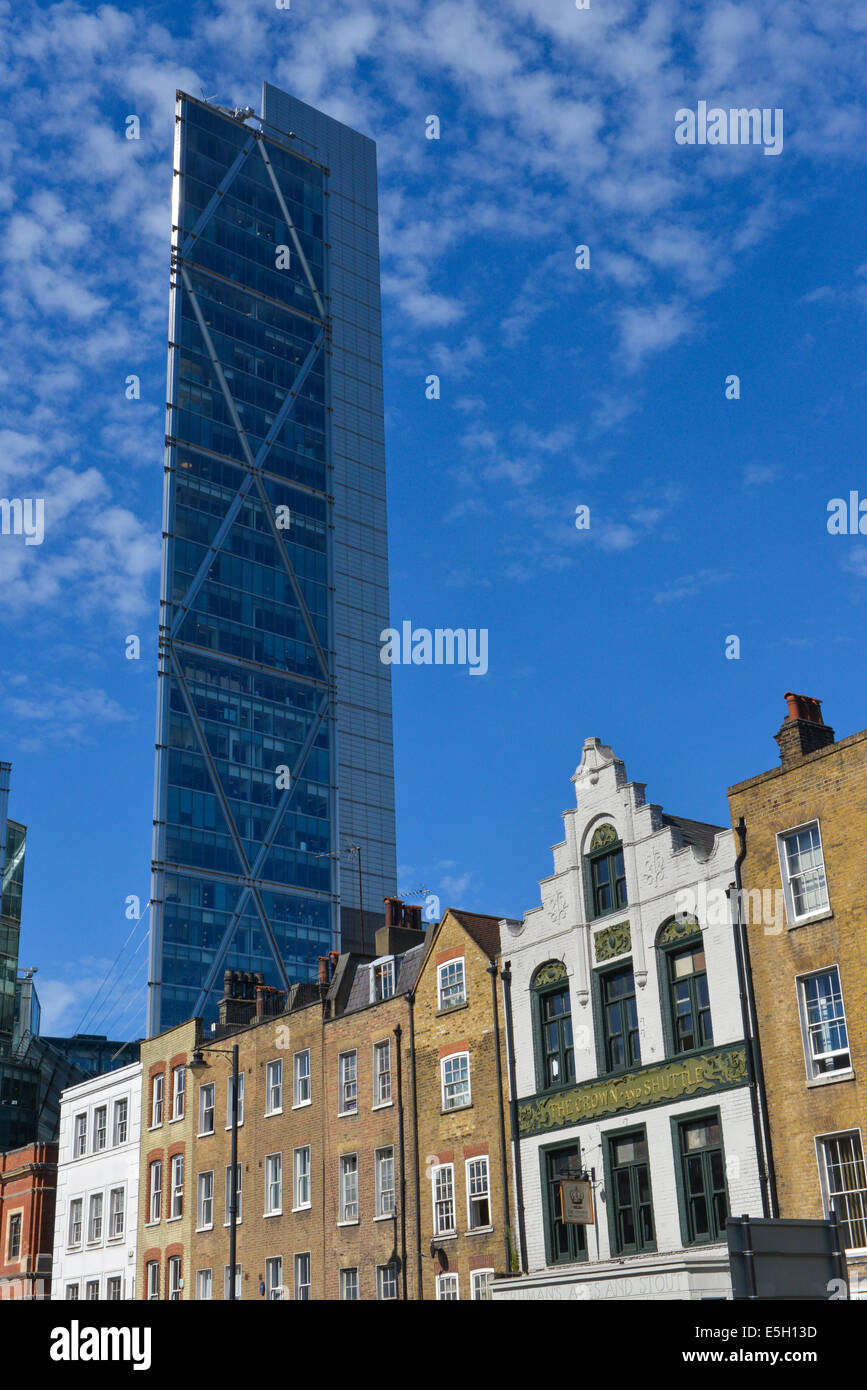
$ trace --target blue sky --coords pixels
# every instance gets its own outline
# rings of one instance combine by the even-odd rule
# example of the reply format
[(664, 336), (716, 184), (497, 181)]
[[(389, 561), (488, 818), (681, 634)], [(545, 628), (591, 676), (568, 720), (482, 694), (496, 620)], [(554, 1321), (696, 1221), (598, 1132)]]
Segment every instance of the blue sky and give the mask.
[[(867, 725), (864, 649), (867, 541), (826, 532), (828, 500), (867, 485), (863, 463), (867, 251), (863, 232), (867, 13), (856, 3), (679, 4), (592, 0), (588, 12), (562, 1), (293, 0), (289, 11), (262, 0), (179, 7), (23, 6), (0, 1), (0, 67), (5, 95), (0, 123), (0, 497), (45, 497), (45, 542), (0, 536), (4, 676), (0, 693), (0, 756), (13, 761), (11, 814), (29, 825), (21, 965), (37, 965), (46, 1032), (85, 1028), (131, 1036), (143, 1020), (145, 947), (123, 909), (128, 894), (148, 898), (174, 90), (256, 108), (265, 78), (377, 138), (380, 158), (392, 622), (489, 629), (489, 671), (394, 666), (399, 890), (427, 887), (445, 904), (516, 916), (536, 904), (585, 736), (600, 735), (669, 812), (725, 823), (727, 784), (775, 765), (786, 689), (818, 696), (839, 738)], [(677, 145), (675, 111), (698, 104), (784, 109), (784, 150), (773, 158), (757, 147)], [(118, 951), (123, 979), (88, 1005)], [(141, 661), (124, 659), (127, 634), (141, 636)], [(141, 140), (122, 138), (127, 115), (140, 116)], [(141, 376), (141, 400), (125, 400), (124, 379)], [(575, 506), (591, 507), (590, 530), (574, 529)], [(441, 140), (425, 140), (425, 117), (440, 116)], [(725, 400), (725, 377), (740, 376), (741, 400)], [(424, 398), (429, 373), (441, 376), (441, 400)], [(740, 660), (725, 660), (727, 635), (741, 637)], [(590, 246), (590, 269), (575, 269), (576, 245)]]

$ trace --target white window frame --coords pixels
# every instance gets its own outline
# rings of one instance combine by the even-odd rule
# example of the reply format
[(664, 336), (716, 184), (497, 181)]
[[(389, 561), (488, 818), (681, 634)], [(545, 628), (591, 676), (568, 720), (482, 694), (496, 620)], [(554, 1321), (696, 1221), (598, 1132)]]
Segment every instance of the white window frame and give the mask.
[[(305, 1210), (311, 1208), (311, 1176), (312, 1164), (311, 1145), (296, 1147), (293, 1151), (293, 1211)], [(306, 1155), (306, 1172), (302, 1171), (300, 1165), (302, 1155)], [(302, 1193), (302, 1183), (306, 1184), (306, 1199)]]
[[(239, 1161), (236, 1166), (237, 1185), (236, 1204), (237, 1202), (236, 1226), (241, 1224), (242, 1218), (243, 1183), (243, 1164)], [(225, 1218), (224, 1225), (227, 1229), (230, 1225), (229, 1201), (230, 1191), (230, 1180), (231, 1164), (225, 1166)]]
[[(471, 1301), (490, 1301), (490, 1287), (495, 1271), (491, 1266), (490, 1268), (472, 1270), (470, 1275), (471, 1287)], [(479, 1292), (481, 1287), (485, 1289), (484, 1293)], [(484, 1284), (481, 1283), (484, 1278)]]
[(168, 1220), (177, 1220), (182, 1218), (183, 1214), (185, 1170), (184, 1154), (173, 1154), (170, 1160), (170, 1214)]
[[(359, 1301), (359, 1273), (358, 1266), (340, 1268), (339, 1273), (339, 1301)], [(350, 1286), (353, 1290), (351, 1298), (346, 1292)]]
[(201, 1268), (196, 1271), (195, 1296), (196, 1301), (213, 1301), (213, 1272), (212, 1268)]
[(79, 1292), (79, 1282), (70, 1282), (65, 1285), (65, 1301), (80, 1301)]
[(283, 1175), (282, 1151), (265, 1154), (265, 1216), (282, 1215)]
[[(378, 1265), (376, 1270), (377, 1284), (377, 1301), (393, 1301), (399, 1298), (398, 1277), (398, 1270), (396, 1262), (391, 1261), (384, 1265)], [(387, 1285), (389, 1289), (393, 1286), (394, 1292), (384, 1292)]]
[(159, 1282), (160, 1266), (158, 1261), (148, 1261), (145, 1266), (146, 1286), (147, 1291), (146, 1296), (147, 1301), (159, 1301)]
[[(436, 1276), (436, 1301), (460, 1301), (459, 1282), (459, 1276), (455, 1271)], [(453, 1287), (453, 1297), (450, 1291)]]
[[(350, 1049), (338, 1055), (339, 1075), (339, 1105), (338, 1116), (346, 1116), (358, 1114), (358, 1056), (357, 1049)], [(351, 1087), (353, 1092), (351, 1096), (347, 1095)], [(349, 1106), (346, 1105), (349, 1098)], [(350, 1069), (350, 1058), (352, 1061)]]
[(182, 1275), (182, 1257), (178, 1255), (168, 1257), (167, 1265), (168, 1301), (180, 1301), (183, 1284)]
[[(359, 1165), (357, 1152), (339, 1156), (339, 1202), (338, 1225), (358, 1224), (360, 1220), (359, 1191)], [(347, 1179), (350, 1175), (354, 1178), (354, 1201), (347, 1200)], [(347, 1211), (354, 1206), (354, 1215), (346, 1215)], [(349, 1167), (350, 1161), (355, 1167)]]
[[(198, 1136), (202, 1137), (215, 1133), (216, 1090), (214, 1081), (200, 1084), (199, 1091), (199, 1122)], [(210, 1114), (211, 1127), (207, 1129), (202, 1128), (207, 1114)], [(210, 1091), (210, 1105), (206, 1105), (206, 1095)]]
[[(490, 1163), (489, 1154), (475, 1156), (465, 1160), (465, 1186), (467, 1206), (467, 1228), (468, 1232), (492, 1230), (491, 1186)], [(484, 1193), (478, 1192), (473, 1194), (471, 1190), (472, 1185), (471, 1168), (484, 1163), (485, 1185)], [(478, 1201), (483, 1198), (487, 1201), (488, 1211), (488, 1222), (473, 1224), (473, 1200)]]
[[(299, 1252), (294, 1255), (294, 1298), (298, 1301), (310, 1301), (312, 1294), (312, 1265), (310, 1252)], [(306, 1275), (306, 1279), (302, 1276)]]
[(283, 1261), (282, 1256), (266, 1257), (265, 1268), (266, 1301), (282, 1301), (284, 1297), (283, 1278)]
[[(393, 1146), (384, 1146), (374, 1151), (375, 1183), (375, 1219), (392, 1219), (396, 1210), (396, 1178), (395, 1151)], [(391, 1181), (390, 1186), (384, 1186), (382, 1180), (383, 1165), (391, 1163)], [(390, 1192), (391, 1206), (384, 1205), (384, 1200)]]
[[(828, 916), (831, 912), (830, 897), (824, 855), (824, 849), (819, 818), (815, 818), (780, 832), (776, 835), (779, 866), (786, 908), (788, 925), (800, 925), (816, 919)], [(788, 839), (815, 827), (818, 837), (826, 900), (825, 905), (800, 914), (796, 913), (791, 883), (796, 875), (789, 874), (789, 861), (786, 843)]]
[[(67, 1245), (69, 1249), (76, 1249), (81, 1247), (83, 1239), (84, 1227), (84, 1197), (75, 1197), (70, 1202)], [(73, 1237), (76, 1224), (78, 1228), (78, 1238)], [(78, 1211), (78, 1218), (76, 1222), (76, 1207)]]
[[(162, 1211), (162, 1159), (155, 1159), (148, 1165), (148, 1207), (149, 1219), (146, 1224), (151, 1225), (157, 1224), (161, 1221)], [(157, 1215), (154, 1217), (154, 1209), (156, 1205)]]
[(89, 1278), (85, 1279), (85, 1301), (100, 1301), (100, 1277), (95, 1278), (97, 1279)]
[[(469, 1107), (472, 1103), (472, 1098), (470, 1064), (470, 1056), (468, 1050), (449, 1054), (440, 1060), (442, 1105), (443, 1112), (457, 1110)], [(446, 1067), (466, 1058), (466, 1098), (457, 1103), (446, 1103), (450, 1099), (447, 1093), (447, 1086), (453, 1086), (464, 1083), (452, 1081), (447, 1083), (446, 1076)]]
[[(114, 1100), (113, 1113), (113, 1146), (118, 1147), (126, 1143), (129, 1135), (129, 1104), (127, 1096)], [(121, 1135), (121, 1125), (123, 1130)]]
[[(305, 1048), (293, 1054), (293, 1110), (312, 1104), (311, 1057), (310, 1048)], [(301, 1060), (305, 1058), (306, 1072), (301, 1071)], [(302, 1091), (306, 1089), (306, 1096), (302, 1096)]]
[[(371, 1109), (385, 1108), (393, 1105), (392, 1086), (391, 1039), (387, 1038), (378, 1042), (373, 1045), (373, 1086), (374, 1102)], [(384, 1088), (382, 1084), (382, 1078), (387, 1078), (387, 1088), (388, 1094), (385, 1099), (380, 1098), (380, 1091)], [(387, 1068), (380, 1068), (379, 1061), (383, 1051), (387, 1061)]]
[[(23, 1229), (23, 1210), (17, 1210), (9, 1214), (7, 1232), (7, 1258), (9, 1262), (21, 1260), (21, 1253)], [(17, 1243), (17, 1252), (13, 1249)], [(14, 1235), (16, 1239), (12, 1240)]]
[[(110, 1274), (106, 1276), (106, 1301), (121, 1301), (123, 1297), (123, 1278), (122, 1274)], [(117, 1289), (116, 1295), (112, 1295), (112, 1285), (116, 1285)]]
[[(87, 1237), (86, 1242), (88, 1246), (95, 1246), (103, 1244), (104, 1220), (104, 1193), (100, 1192), (90, 1193), (88, 1200)], [(95, 1221), (98, 1222), (98, 1234), (93, 1234)]]
[[(448, 1011), (463, 1006), (467, 1001), (465, 956), (457, 956), (437, 966), (437, 991), (438, 1011)], [(443, 977), (460, 966), (459, 997), (445, 999), (443, 990), (455, 991), (458, 987), (457, 981), (451, 981), (445, 986)]]
[(124, 1238), (126, 1231), (125, 1213), (126, 1195), (125, 1187), (117, 1186), (110, 1189), (109, 1194), (109, 1205), (107, 1241), (118, 1241)]
[[(370, 1003), (382, 1002), (394, 996), (396, 991), (396, 972), (394, 955), (387, 955), (374, 960), (370, 966)], [(377, 975), (379, 971), (384, 981), (390, 986), (387, 992), (379, 992)]]
[[(245, 1073), (239, 1070), (238, 1103), (238, 1116), (237, 1123), (239, 1128), (244, 1124)], [(226, 1130), (231, 1130), (232, 1126), (231, 1110), (232, 1104), (233, 1078), (229, 1076), (227, 1082), (227, 1095)]]
[[(201, 1231), (213, 1229), (214, 1203), (214, 1170), (205, 1170), (197, 1174), (197, 1230)], [(209, 1220), (203, 1219), (207, 1213)]]
[(87, 1128), (88, 1118), (86, 1112), (81, 1112), (75, 1115), (73, 1125), (73, 1158), (79, 1158), (85, 1156), (87, 1152)]
[[(95, 1107), (93, 1114), (93, 1143), (92, 1152), (97, 1153), (105, 1151), (108, 1145), (108, 1106), (105, 1104)], [(101, 1135), (103, 1142), (98, 1142)]]
[[(804, 1051), (805, 1067), (808, 1084), (826, 1084), (834, 1081), (851, 1079), (853, 1073), (851, 1041), (843, 996), (841, 972), (838, 965), (834, 963), (825, 967), (812, 970), (796, 976), (795, 980)], [(810, 1024), (807, 1009), (806, 986), (808, 980), (836, 973), (842, 1022), (848, 1045), (845, 1049), (836, 1049), (828, 1053), (812, 1054), (811, 1031), (817, 1026)], [(816, 1065), (823, 1056), (834, 1057), (844, 1053), (848, 1056), (848, 1065), (827, 1072), (818, 1069)]]
[(164, 1073), (158, 1071), (152, 1079), (151, 1100), (151, 1129), (159, 1127), (163, 1124), (164, 1106)]
[[(241, 1301), (243, 1289), (243, 1272), (241, 1263), (236, 1263), (235, 1268), (235, 1301)], [(224, 1267), (224, 1300), (228, 1301), (230, 1274), (231, 1265), (227, 1264)]]
[[(865, 1156), (862, 1132), (859, 1127), (816, 1136), (817, 1155), (823, 1204), (826, 1217), (830, 1217), (832, 1209), (831, 1199), (833, 1195), (847, 1195), (845, 1194), (832, 1194), (828, 1169), (828, 1157), (826, 1145), (830, 1142), (857, 1137), (861, 1152), (861, 1164), (865, 1171), (865, 1183), (867, 1183), (867, 1156)], [(864, 1215), (862, 1219), (867, 1227), (867, 1184), (866, 1187), (852, 1190), (861, 1194), (860, 1208)], [(867, 1243), (863, 1246), (845, 1246), (847, 1256), (867, 1254)], [(840, 1224), (842, 1231), (844, 1223), (841, 1219)]]
[(276, 1059), (266, 1063), (266, 1116), (282, 1114), (283, 1110), (283, 1059)]
[(184, 1064), (173, 1068), (172, 1074), (173, 1083), (172, 1106), (172, 1122), (183, 1119), (185, 1115), (186, 1079), (186, 1068)]
[[(457, 1234), (455, 1188), (455, 1163), (442, 1163), (431, 1167), (431, 1181), (433, 1212), (433, 1232), (435, 1237), (446, 1236), (453, 1236)], [(450, 1208), (451, 1216), (451, 1224), (445, 1224), (443, 1220), (447, 1203)], [(441, 1174), (447, 1175), (447, 1178), (440, 1179)]]

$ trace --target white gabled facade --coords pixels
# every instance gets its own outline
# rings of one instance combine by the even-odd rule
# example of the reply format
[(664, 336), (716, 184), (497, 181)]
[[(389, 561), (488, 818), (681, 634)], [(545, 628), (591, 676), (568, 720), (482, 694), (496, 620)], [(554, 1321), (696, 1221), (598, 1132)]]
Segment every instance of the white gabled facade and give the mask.
[[(734, 880), (735, 854), (732, 831), (670, 817), (644, 799), (644, 784), (628, 783), (624, 763), (596, 738), (587, 740), (574, 778), (577, 807), (564, 813), (565, 839), (553, 848), (554, 874), (541, 883), (541, 904), (522, 921), (502, 923), (503, 958), (509, 960), (528, 1275), (495, 1283), (494, 1298), (687, 1298), (731, 1296), (719, 1174), (724, 1171), (727, 1212), (763, 1215), (734, 939), (726, 891)], [(593, 1169), (596, 1225), (555, 1229), (551, 1212), (560, 1190), (557, 1173), (573, 1175)], [(572, 1060), (568, 1059), (562, 1014), (571, 1012)], [(622, 860), (625, 889), (613, 903)], [(714, 1214), (701, 1210), (704, 1189)]]
[(52, 1299), (134, 1299), (135, 1293), (142, 1072), (140, 1062), (109, 1072), (65, 1090), (61, 1098), (57, 1194), (52, 1282)]

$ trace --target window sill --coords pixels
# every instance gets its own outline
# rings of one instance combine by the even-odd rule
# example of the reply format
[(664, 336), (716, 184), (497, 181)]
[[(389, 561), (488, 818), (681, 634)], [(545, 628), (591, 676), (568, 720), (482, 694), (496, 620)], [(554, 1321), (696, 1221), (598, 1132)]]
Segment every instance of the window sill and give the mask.
[(352, 1110), (348, 1111), (338, 1111), (338, 1118), (344, 1118), (355, 1117), (359, 1114), (358, 1110)]
[(145, 1227), (148, 1228), (156, 1227), (160, 1225), (160, 1220), (152, 1221), (145, 1222)]
[(267, 1219), (275, 1217), (279, 1217), (283, 1215), (283, 1211), (281, 1207), (280, 1209), (269, 1211), (263, 1213), (263, 1218)]
[(291, 1210), (292, 1214), (310, 1210), (312, 1209), (312, 1203), (307, 1203), (302, 1205), (292, 1207)]
[(439, 1017), (457, 1012), (468, 1008), (469, 1004), (466, 999), (461, 1003), (438, 1008), (434, 1017)]
[(389, 1100), (372, 1105), (371, 1110), (376, 1111), (393, 1107), (394, 1103), (393, 1100)]
[(265, 1118), (269, 1118), (273, 1116), (282, 1115), (283, 1111), (282, 1107), (278, 1108), (280, 1109), (268, 1110), (265, 1113)]
[(197, 1134), (197, 1138), (210, 1137), (214, 1135), (215, 1131), (213, 1129), (209, 1131), (202, 1131)]
[(800, 927), (834, 920), (834, 914), (832, 910), (824, 909), (813, 914), (809, 914), (792, 921), (787, 921), (786, 926), (789, 931), (796, 929)]
[(181, 1215), (166, 1218), (166, 1224), (170, 1224), (175, 1223), (183, 1219), (183, 1213), (179, 1214)]
[(337, 1227), (359, 1226), (360, 1222), (360, 1218), (353, 1218), (355, 1219), (341, 1220), (337, 1222)]
[(183, 1114), (178, 1116), (174, 1116), (167, 1122), (170, 1124), (175, 1124), (180, 1122), (184, 1120), (185, 1116)]
[(838, 1072), (807, 1079), (806, 1084), (808, 1088), (815, 1088), (839, 1082), (851, 1081), (855, 1079), (855, 1073), (852, 1067)]
[(205, 1233), (213, 1231), (213, 1224), (205, 1226), (198, 1226), (194, 1228), (196, 1233)]
[(441, 1109), (441, 1116), (449, 1115), (474, 1108), (472, 1101), (459, 1105)]
[(385, 1213), (374, 1217), (374, 1222), (391, 1221), (395, 1221), (395, 1213)]
[(163, 1127), (163, 1123), (162, 1121), (157, 1124), (152, 1124), (148, 1126), (148, 1132), (152, 1132), (157, 1130)]
[(433, 1240), (436, 1241), (452, 1241), (458, 1239), (458, 1231), (451, 1231), (437, 1234), (434, 1235)]
[(304, 1108), (312, 1104), (312, 1098), (307, 1100), (299, 1102), (293, 1104), (291, 1108), (294, 1110)]
[[(232, 1222), (226, 1221), (223, 1224), (223, 1228), (226, 1230), (230, 1229), (231, 1223)], [(240, 1217), (236, 1219), (235, 1225), (237, 1229), (243, 1222)]]
[(484, 1234), (488, 1234), (493, 1233), (494, 1229), (493, 1225), (485, 1225), (487, 1226), (469, 1229), (466, 1233), (468, 1237)]

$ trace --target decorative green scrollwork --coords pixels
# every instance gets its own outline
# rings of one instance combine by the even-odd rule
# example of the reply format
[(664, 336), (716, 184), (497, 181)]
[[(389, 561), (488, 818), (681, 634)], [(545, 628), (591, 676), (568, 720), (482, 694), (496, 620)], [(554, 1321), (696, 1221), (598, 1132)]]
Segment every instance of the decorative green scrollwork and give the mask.
[(702, 929), (697, 919), (689, 915), (681, 915), (680, 920), (676, 917), (670, 920), (661, 930), (657, 939), (657, 946), (665, 946), (683, 940), (700, 933)]
[(631, 931), (629, 922), (624, 922), (601, 930), (594, 933), (595, 960), (600, 963), (631, 951)]
[(550, 961), (539, 968), (533, 978), (533, 988), (540, 988), (559, 983), (567, 978), (566, 966), (560, 961)]
[(590, 847), (590, 852), (603, 849), (618, 842), (619, 838), (617, 832), (613, 826), (609, 824), (603, 824), (596, 829), (591, 840)]
[(746, 1085), (748, 1081), (746, 1048), (742, 1042), (642, 1068), (617, 1078), (594, 1080), (551, 1095), (538, 1095), (518, 1100), (518, 1123), (521, 1137), (597, 1121), (602, 1118), (631, 1111), (636, 1111)]

